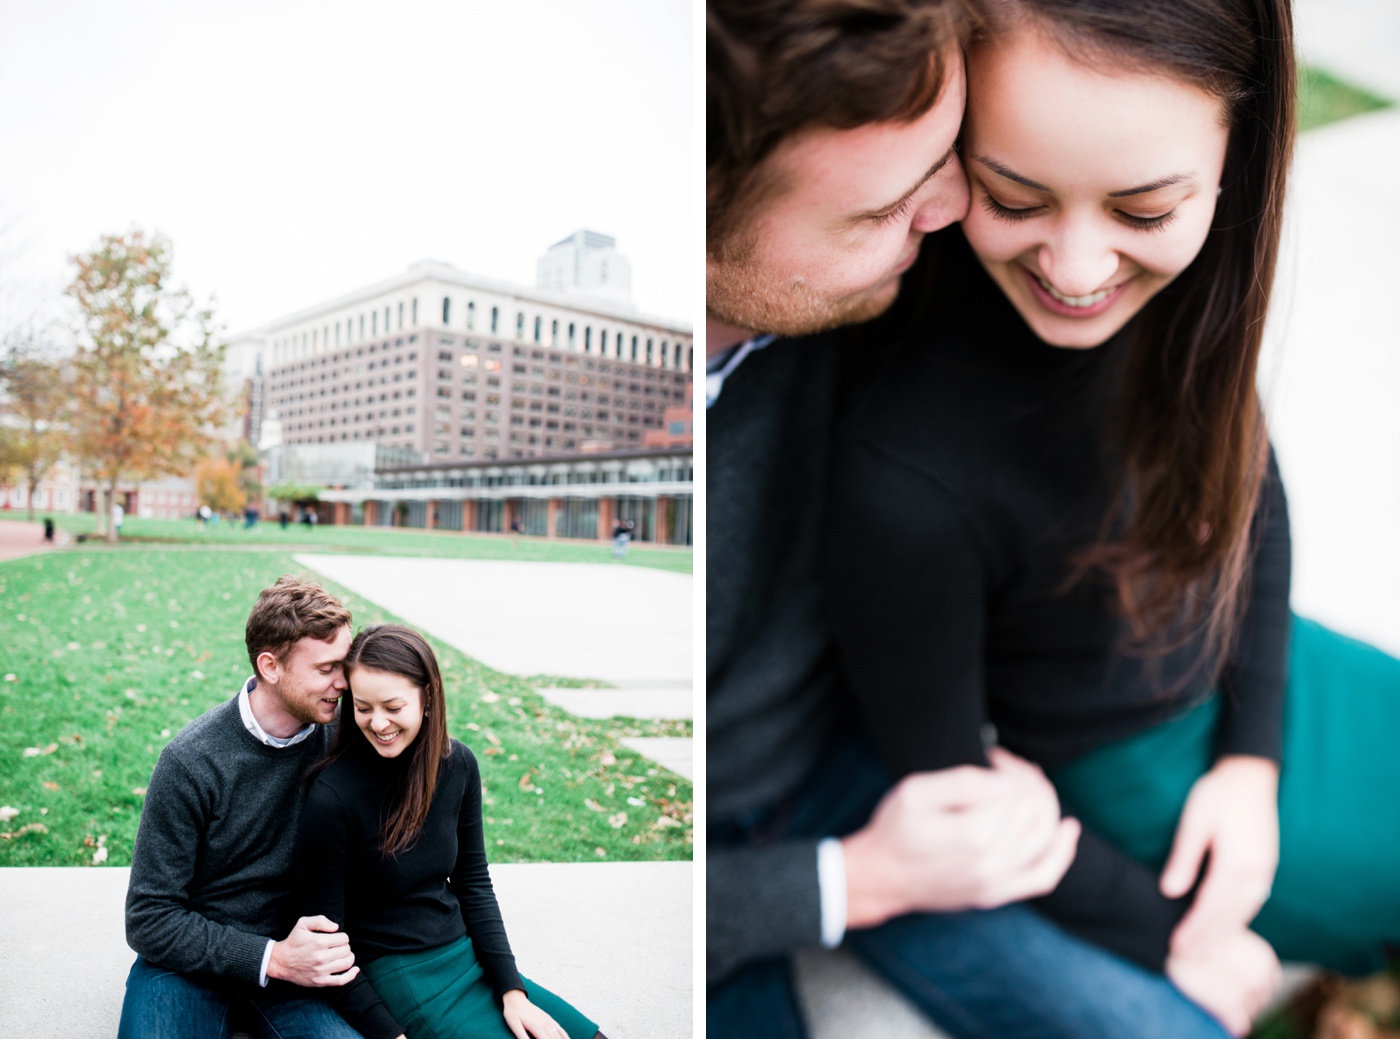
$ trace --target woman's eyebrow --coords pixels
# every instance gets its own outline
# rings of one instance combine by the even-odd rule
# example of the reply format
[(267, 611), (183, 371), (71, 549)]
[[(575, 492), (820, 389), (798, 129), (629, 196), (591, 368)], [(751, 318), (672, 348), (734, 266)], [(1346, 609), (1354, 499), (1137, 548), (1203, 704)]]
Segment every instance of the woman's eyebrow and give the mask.
[(974, 157), (976, 162), (988, 168), (1002, 177), (1037, 191), (1050, 193), (1051, 189), (1016, 172), (1004, 164), (988, 156), (979, 155)]
[(1138, 187), (1108, 193), (1108, 197), (1119, 198), (1149, 193), (1171, 185), (1195, 179), (1197, 175), (1193, 172), (1173, 174)]
[[(1179, 183), (1195, 179), (1196, 174), (1192, 172), (1171, 174), (1140, 186), (1108, 193), (1108, 197), (1115, 198), (1129, 197), (1149, 193)], [(1051, 189), (1020, 174), (1004, 164), (987, 156), (975, 156), (975, 161), (996, 173), (1000, 176), (1034, 190), (1049, 193)]]

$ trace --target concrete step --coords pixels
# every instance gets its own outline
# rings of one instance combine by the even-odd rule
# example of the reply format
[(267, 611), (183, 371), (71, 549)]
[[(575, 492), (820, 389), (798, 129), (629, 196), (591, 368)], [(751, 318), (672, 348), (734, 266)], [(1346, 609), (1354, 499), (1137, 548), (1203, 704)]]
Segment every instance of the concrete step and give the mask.
[(693, 738), (645, 737), (629, 737), (619, 741), (629, 748), (687, 779), (694, 780), (693, 753)]
[[(615, 1039), (688, 1039), (692, 1034), (692, 863), (493, 864), (491, 873), (507, 930), (522, 972), (575, 1003)], [(128, 868), (0, 868), (0, 1036), (33, 1039), (115, 1036), (126, 976), (135, 957), (124, 939), (124, 906)]]

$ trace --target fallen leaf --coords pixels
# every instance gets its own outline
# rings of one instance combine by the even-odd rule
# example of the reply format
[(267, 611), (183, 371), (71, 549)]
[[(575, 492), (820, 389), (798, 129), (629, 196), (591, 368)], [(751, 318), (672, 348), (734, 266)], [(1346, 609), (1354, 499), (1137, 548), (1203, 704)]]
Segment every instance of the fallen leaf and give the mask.
[(39, 823), (30, 823), (13, 832), (0, 833), (0, 839), (11, 839), (23, 836), (30, 833), (36, 833), (43, 834), (49, 832), (47, 827)]
[(484, 754), (488, 756), (500, 755), (505, 752), (500, 747), (492, 746), (484, 749)]
[(146, 787), (134, 787), (132, 790), (133, 794), (140, 796), (144, 796), (146, 793)]
[(57, 791), (61, 788), (56, 782), (46, 781), (42, 783), (43, 788), (52, 791)]
[(600, 764), (604, 766), (610, 766), (616, 764), (617, 760), (613, 752), (604, 750), (600, 759)]
[(479, 698), (481, 702), (488, 703), (493, 703), (497, 702), (501, 699), (497, 694), (488, 691)]
[(470, 722), (466, 724), (465, 728), (471, 731), (480, 731), (480, 726), (474, 722)]
[(594, 799), (590, 798), (584, 801), (586, 807), (595, 812), (604, 812), (606, 809)]
[(625, 826), (628, 820), (627, 812), (620, 812), (608, 817), (609, 824), (615, 829), (620, 829)]
[(10, 806), (4, 806), (0, 808), (0, 823), (5, 823), (16, 817), (20, 812), (19, 810)]
[(16, 682), (18, 679), (16, 674), (12, 673), (7, 673), (4, 677), (4, 682)]
[(493, 732), (485, 732), (485, 738), (494, 746), (501, 747), (501, 741)]
[(676, 827), (681, 827), (683, 824), (677, 820), (668, 816), (662, 815), (653, 823), (653, 828), (658, 830)]
[(600, 858), (606, 858), (607, 854), (604, 848), (600, 847), (596, 847), (595, 852), (596, 856)]

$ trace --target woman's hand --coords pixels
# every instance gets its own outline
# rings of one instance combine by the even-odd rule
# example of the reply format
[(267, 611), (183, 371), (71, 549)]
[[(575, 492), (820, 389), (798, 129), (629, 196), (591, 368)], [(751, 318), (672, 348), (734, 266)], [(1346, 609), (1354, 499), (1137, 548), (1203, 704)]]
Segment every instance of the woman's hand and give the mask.
[(1245, 927), (1215, 935), (1211, 943), (1201, 945), (1185, 956), (1171, 955), (1165, 966), (1166, 974), (1179, 990), (1213, 1016), (1233, 1035), (1244, 1035), (1249, 1031), (1254, 1019), (1266, 1006), (1282, 977), (1281, 966), (1271, 946), (1262, 938)]
[(506, 993), (503, 998), (503, 1013), (506, 1024), (517, 1039), (568, 1039), (567, 1033), (547, 1013), (530, 1002), (524, 991), (517, 989)]
[(1257, 756), (1226, 756), (1194, 784), (1180, 818), (1171, 854), (1161, 876), (1160, 891), (1169, 898), (1188, 894), (1199, 874), (1205, 854), (1210, 852), (1210, 865), (1190, 909), (1172, 935), (1171, 954), (1194, 957), (1204, 955), (1204, 947), (1218, 940), (1219, 935), (1246, 928), (1269, 897), (1280, 854), (1277, 805), (1278, 767), (1274, 762)]

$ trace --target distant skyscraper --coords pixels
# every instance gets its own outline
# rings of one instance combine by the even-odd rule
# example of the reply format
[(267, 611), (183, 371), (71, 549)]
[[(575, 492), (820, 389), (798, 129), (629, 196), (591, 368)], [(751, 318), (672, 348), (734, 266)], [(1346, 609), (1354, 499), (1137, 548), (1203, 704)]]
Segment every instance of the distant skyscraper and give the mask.
[(616, 250), (616, 242), (613, 237), (589, 230), (580, 230), (552, 246), (537, 262), (537, 287), (558, 292), (582, 295), (631, 305), (630, 261)]

